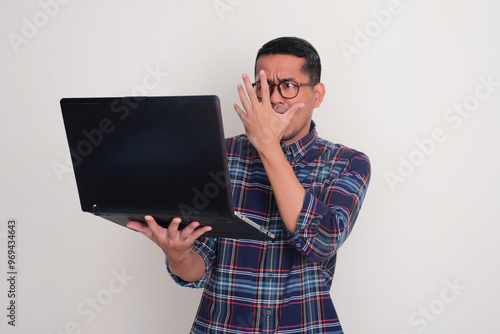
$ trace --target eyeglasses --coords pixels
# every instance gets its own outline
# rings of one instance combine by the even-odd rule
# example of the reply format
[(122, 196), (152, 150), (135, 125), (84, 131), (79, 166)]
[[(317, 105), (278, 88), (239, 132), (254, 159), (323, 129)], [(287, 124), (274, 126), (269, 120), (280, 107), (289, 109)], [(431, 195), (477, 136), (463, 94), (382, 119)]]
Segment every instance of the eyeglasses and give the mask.
[[(272, 95), (274, 91), (274, 87), (276, 86), (278, 87), (278, 91), (281, 96), (286, 99), (290, 99), (295, 98), (298, 94), (301, 86), (314, 86), (319, 83), (299, 83), (292, 81), (284, 81), (277, 84), (269, 84), (269, 94)], [(260, 98), (262, 97), (261, 86), (260, 80), (252, 84), (253, 88), (254, 87), (257, 97)]]

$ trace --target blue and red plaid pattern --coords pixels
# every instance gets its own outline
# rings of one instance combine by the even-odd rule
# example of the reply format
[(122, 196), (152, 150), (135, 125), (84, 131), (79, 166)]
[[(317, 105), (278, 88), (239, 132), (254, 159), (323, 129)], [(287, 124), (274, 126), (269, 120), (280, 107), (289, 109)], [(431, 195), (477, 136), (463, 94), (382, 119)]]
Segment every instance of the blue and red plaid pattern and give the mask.
[(266, 333), (299, 334), (343, 334), (330, 294), (336, 262), (336, 253), (351, 232), (365, 196), (370, 176), (370, 165), (368, 157), (360, 152), (319, 138), (313, 123), (311, 132), (301, 140), (289, 146), (282, 145), (283, 152), (293, 168), (298, 179), (306, 190), (296, 232), (292, 235), (283, 225), (271, 187), (261, 159), (244, 134), (226, 140), (235, 209), (276, 235), (276, 241), (266, 241), (202, 238), (196, 241), (194, 248), (206, 262), (206, 274), (200, 281), (189, 283), (171, 275), (179, 285), (195, 288), (205, 288), (191, 333), (232, 334)]

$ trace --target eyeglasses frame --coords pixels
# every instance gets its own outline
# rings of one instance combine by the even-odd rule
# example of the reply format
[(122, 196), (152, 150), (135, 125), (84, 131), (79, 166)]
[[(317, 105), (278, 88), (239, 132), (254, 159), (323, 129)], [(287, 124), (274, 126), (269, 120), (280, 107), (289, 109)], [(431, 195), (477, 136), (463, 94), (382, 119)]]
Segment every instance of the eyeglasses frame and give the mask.
[[(320, 83), (299, 83), (292, 80), (284, 80), (277, 84), (269, 84), (268, 82), (269, 87), (270, 95), (272, 95), (274, 91), (274, 86), (278, 86), (278, 91), (280, 95), (281, 96), (286, 99), (292, 99), (296, 97), (299, 94), (301, 85), (302, 86), (314, 86)], [(298, 87), (296, 95), (292, 97), (286, 97), (282, 94), (281, 90), (280, 85), (287, 82), (288, 82), (296, 84)], [(260, 80), (253, 83), (252, 82), (252, 86), (255, 90), (255, 86), (260, 83)]]

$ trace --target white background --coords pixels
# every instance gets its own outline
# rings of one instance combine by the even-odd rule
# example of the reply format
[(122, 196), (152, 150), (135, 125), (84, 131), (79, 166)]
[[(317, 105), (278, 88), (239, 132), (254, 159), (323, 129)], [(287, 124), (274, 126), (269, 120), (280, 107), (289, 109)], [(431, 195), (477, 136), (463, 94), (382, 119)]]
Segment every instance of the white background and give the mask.
[[(157, 70), (157, 81), (150, 80), (147, 95), (218, 94), (222, 100), (225, 131), (228, 137), (244, 131), (231, 105), (238, 100), (236, 89), (243, 72), (253, 74), (254, 58), (259, 47), (272, 38), (290, 34), (308, 39), (321, 53), (327, 96), (314, 116), (321, 137), (364, 151), (370, 156), (373, 168), (371, 185), (355, 229), (339, 254), (332, 295), (346, 334), (498, 333), (500, 258), (498, 245), (500, 185), (499, 160), (500, 54), (500, 6), (497, 0), (303, 1), (223, 0), (163, 1), (22, 1), (0, 0), (0, 206), (0, 333), (188, 333), (201, 292), (176, 287), (165, 271), (162, 252), (145, 237), (80, 211), (74, 176), (67, 165), (68, 151), (59, 105), (61, 97), (120, 96), (141, 92), (145, 77)], [(17, 219), (17, 247), (16, 327), (7, 325), (7, 220)]]

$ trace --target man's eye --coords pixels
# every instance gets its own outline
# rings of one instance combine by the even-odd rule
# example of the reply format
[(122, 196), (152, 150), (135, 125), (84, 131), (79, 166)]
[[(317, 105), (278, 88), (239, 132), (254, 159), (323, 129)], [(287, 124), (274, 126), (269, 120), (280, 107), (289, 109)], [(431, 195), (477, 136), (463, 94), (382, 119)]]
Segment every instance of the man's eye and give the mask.
[(282, 87), (285, 89), (291, 89), (295, 87), (295, 84), (292, 82), (284, 82), (283, 84), (282, 82)]

